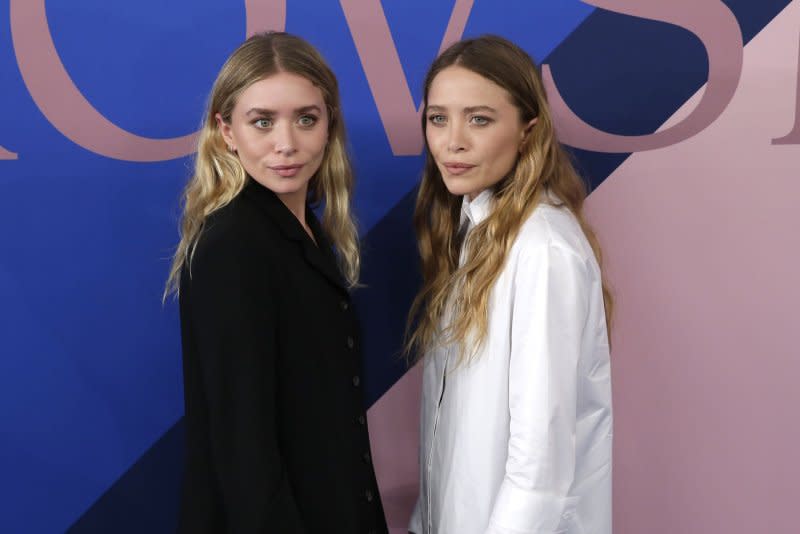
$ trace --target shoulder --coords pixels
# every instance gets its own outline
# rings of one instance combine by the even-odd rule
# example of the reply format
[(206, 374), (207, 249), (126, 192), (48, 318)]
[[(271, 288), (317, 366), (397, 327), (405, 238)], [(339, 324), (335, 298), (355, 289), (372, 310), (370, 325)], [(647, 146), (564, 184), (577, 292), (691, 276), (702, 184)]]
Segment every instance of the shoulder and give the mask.
[(580, 257), (586, 258), (593, 255), (591, 248), (575, 215), (567, 208), (545, 203), (537, 205), (521, 227), (517, 239), (517, 244), (523, 249), (530, 250), (542, 247), (558, 247), (575, 254)]
[(516, 264), (525, 264), (558, 261), (563, 268), (577, 269), (592, 278), (599, 276), (599, 271), (593, 251), (576, 217), (568, 208), (542, 202), (536, 207), (523, 224), (512, 248), (511, 255)]
[(263, 265), (268, 259), (271, 248), (267, 245), (273, 238), (273, 230), (267, 219), (263, 216), (239, 195), (228, 204), (209, 215), (206, 219), (195, 246), (190, 262), (193, 279), (197, 273), (216, 273), (235, 270), (239, 272), (246, 270), (249, 265)]

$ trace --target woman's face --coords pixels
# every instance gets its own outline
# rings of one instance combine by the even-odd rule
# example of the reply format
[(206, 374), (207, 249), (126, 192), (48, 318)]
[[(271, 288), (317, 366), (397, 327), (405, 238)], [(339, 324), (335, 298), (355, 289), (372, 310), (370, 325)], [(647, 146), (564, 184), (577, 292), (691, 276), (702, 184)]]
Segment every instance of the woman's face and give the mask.
[(304, 77), (286, 72), (280, 72), (254, 83), (242, 92), (232, 111), (230, 123), (225, 123), (218, 113), (216, 118), (225, 142), (235, 150), (245, 170), (259, 183), (276, 193), (285, 202), (290, 199), (305, 201), (309, 181), (317, 171), (323, 159), (328, 138), (328, 113), (321, 90)]
[(511, 171), (516, 162), (520, 147), (528, 130), (535, 123), (535, 119), (526, 124), (521, 121), (518, 109), (512, 102), (511, 96), (505, 89), (476, 73), (460, 66), (455, 65), (443, 69), (433, 80), (429, 89), (426, 113), (426, 137), (428, 146), (449, 192), (455, 195), (467, 195), (471, 200), (484, 190), (493, 186)]

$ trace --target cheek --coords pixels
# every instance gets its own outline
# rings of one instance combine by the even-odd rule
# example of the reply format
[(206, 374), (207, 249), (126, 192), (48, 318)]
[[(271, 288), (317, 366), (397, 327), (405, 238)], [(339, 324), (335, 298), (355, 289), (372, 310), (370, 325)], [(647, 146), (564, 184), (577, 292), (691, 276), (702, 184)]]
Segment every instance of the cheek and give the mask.
[(437, 157), (438, 153), (440, 150), (441, 141), (442, 137), (441, 132), (433, 128), (426, 128), (425, 134), (428, 147), (433, 156)]
[(321, 158), (324, 154), (328, 141), (328, 137), (327, 132), (323, 130), (322, 133), (315, 132), (315, 135), (311, 136), (308, 140), (308, 151), (317, 157)]
[(237, 126), (231, 129), (231, 136), (233, 139), (235, 144), (239, 150), (253, 150), (258, 138), (248, 125), (244, 126)]
[(302, 138), (304, 148), (312, 155), (316, 155), (324, 152), (329, 140), (328, 124), (326, 120), (317, 124), (315, 128), (304, 132)]
[(491, 155), (497, 165), (504, 167), (506, 171), (515, 163), (518, 153), (517, 138), (513, 136), (504, 136), (496, 140), (491, 147)]

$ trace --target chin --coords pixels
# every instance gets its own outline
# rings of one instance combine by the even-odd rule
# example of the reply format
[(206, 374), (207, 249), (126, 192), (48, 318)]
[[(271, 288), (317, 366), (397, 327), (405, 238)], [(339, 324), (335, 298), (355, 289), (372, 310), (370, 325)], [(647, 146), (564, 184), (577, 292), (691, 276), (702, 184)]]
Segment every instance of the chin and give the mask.
[(264, 186), (277, 194), (291, 194), (303, 190), (310, 180), (296, 177), (291, 178), (277, 179), (271, 177), (264, 179), (257, 180)]
[(299, 182), (295, 183), (284, 184), (286, 183), (279, 184), (275, 187), (270, 189), (279, 194), (288, 194), (295, 193), (302, 190), (308, 182)]
[(472, 184), (465, 180), (459, 180), (447, 179), (443, 181), (449, 193), (455, 196), (462, 196), (471, 194), (477, 190)]

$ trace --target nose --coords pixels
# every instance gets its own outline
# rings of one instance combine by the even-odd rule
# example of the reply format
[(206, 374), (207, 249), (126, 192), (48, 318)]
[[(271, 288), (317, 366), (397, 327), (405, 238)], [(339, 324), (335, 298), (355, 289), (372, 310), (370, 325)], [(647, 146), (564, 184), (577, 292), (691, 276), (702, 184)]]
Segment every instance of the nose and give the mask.
[(466, 150), (466, 138), (462, 126), (454, 121), (448, 128), (448, 142), (447, 147), (449, 152), (456, 153)]
[(297, 151), (296, 144), (295, 133), (293, 130), (292, 125), (287, 122), (283, 122), (283, 124), (277, 124), (273, 131), (274, 148), (275, 152), (284, 156), (289, 156), (293, 154)]

